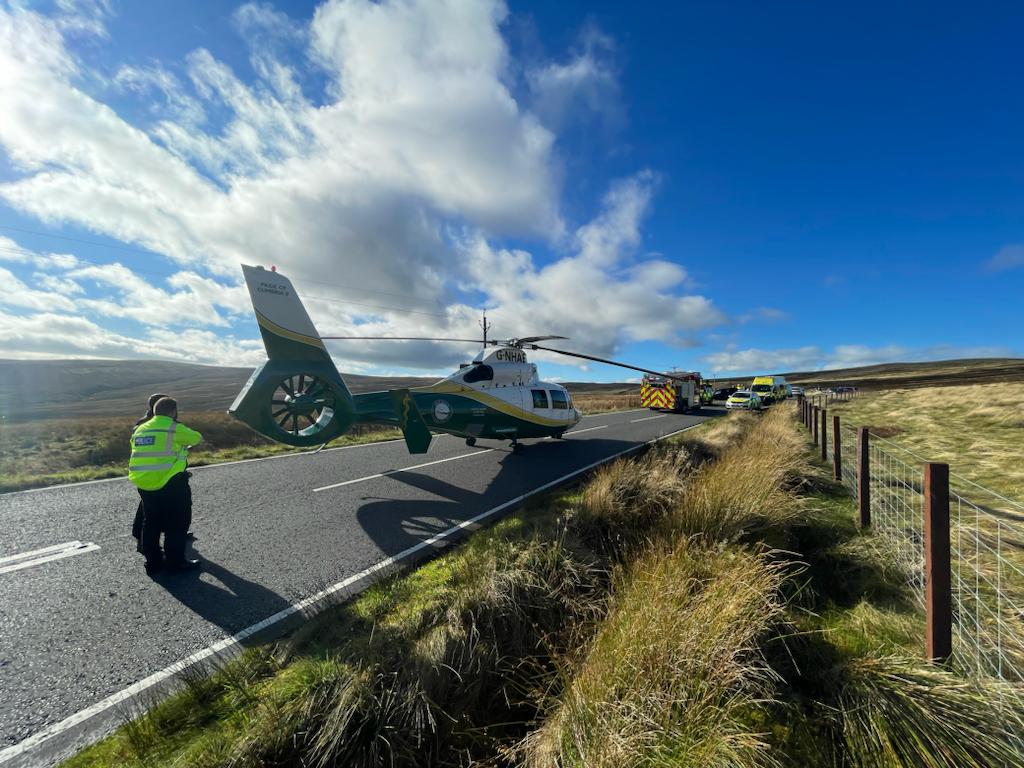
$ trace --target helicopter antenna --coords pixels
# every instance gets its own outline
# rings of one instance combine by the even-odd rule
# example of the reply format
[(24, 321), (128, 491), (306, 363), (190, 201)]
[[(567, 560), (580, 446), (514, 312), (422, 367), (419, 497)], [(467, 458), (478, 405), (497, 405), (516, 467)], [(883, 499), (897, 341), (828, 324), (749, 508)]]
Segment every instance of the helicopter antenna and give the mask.
[(486, 312), (484, 308), (482, 320), (478, 322), (482, 329), (483, 333), (483, 346), (486, 347), (488, 342), (488, 332), (492, 326), (487, 319)]

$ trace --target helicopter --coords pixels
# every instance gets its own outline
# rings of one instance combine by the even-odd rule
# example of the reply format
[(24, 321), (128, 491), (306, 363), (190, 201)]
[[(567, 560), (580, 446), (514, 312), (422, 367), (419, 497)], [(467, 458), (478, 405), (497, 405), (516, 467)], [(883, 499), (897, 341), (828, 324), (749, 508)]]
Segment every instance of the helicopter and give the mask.
[[(510, 441), (513, 454), (522, 453), (521, 438), (562, 438), (582, 417), (565, 386), (540, 380), (536, 365), (527, 361), (527, 350), (540, 350), (663, 376), (654, 371), (607, 359), (538, 344), (568, 337), (548, 335), (499, 340), (407, 337), (320, 336), (290, 280), (274, 268), (241, 265), (268, 360), (253, 373), (227, 412), (270, 440), (298, 447), (323, 447), (356, 425), (366, 423), (399, 426), (410, 454), (426, 453), (436, 432), (462, 438), (471, 447), (480, 439)], [(432, 385), (352, 395), (324, 345), (326, 340), (442, 341), (481, 344), (481, 350), (472, 362)]]

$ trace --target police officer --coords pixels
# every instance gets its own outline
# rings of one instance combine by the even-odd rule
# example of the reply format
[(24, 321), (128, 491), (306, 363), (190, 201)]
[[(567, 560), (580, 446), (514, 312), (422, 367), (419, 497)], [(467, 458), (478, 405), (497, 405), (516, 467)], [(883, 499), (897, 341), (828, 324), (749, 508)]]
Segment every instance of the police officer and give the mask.
[[(146, 573), (152, 577), (162, 570), (179, 571), (198, 567), (199, 560), (185, 560), (185, 546), (188, 523), (188, 507), (189, 497), (186, 472), (187, 450), (201, 441), (201, 435), (177, 421), (177, 403), (173, 398), (165, 397), (154, 403), (154, 416), (136, 428), (132, 437), (132, 451), (129, 463), (129, 478), (139, 490), (145, 509), (142, 533), (142, 546), (146, 561)], [(162, 552), (160, 545), (161, 533), (164, 538)]]
[[(132, 536), (137, 540), (137, 550), (142, 553), (142, 546), (141, 541), (143, 524), (144, 506), (140, 490), (140, 498), (133, 522), (132, 527)], [(158, 400), (168, 396), (161, 393), (155, 393), (149, 397), (146, 414), (133, 424), (133, 431), (147, 421), (153, 418), (154, 414), (153, 408)]]

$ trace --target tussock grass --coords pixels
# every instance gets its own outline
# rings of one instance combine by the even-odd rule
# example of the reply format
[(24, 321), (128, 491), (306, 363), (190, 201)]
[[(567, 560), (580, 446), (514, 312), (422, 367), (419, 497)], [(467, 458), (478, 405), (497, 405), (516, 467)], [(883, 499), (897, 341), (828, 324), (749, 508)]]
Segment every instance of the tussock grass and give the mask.
[(798, 499), (786, 490), (808, 469), (801, 439), (790, 427), (785, 411), (776, 408), (764, 416), (740, 438), (734, 448), (725, 452), (717, 462), (710, 463), (694, 476), (688, 484), (685, 499), (676, 509), (671, 524), (681, 533), (726, 540), (774, 527), (782, 527), (794, 519), (800, 507)]
[(749, 414), (732, 414), (729, 418), (717, 420), (704, 427), (699, 435), (687, 435), (677, 441), (657, 445), (641, 456), (619, 460), (600, 469), (585, 487), (571, 521), (571, 527), (590, 547), (617, 562), (633, 557), (639, 549), (662, 540), (670, 540), (679, 526), (680, 508), (686, 503), (688, 487), (703, 467), (712, 465), (726, 450), (737, 443), (758, 420)]
[(617, 768), (642, 765), (711, 766), (773, 765), (766, 738), (748, 727), (749, 714), (773, 688), (773, 674), (761, 658), (757, 641), (783, 613), (779, 594), (784, 569), (765, 554), (709, 549), (682, 538), (673, 550), (647, 553), (622, 577), (610, 612), (582, 663), (545, 723), (520, 746), (525, 766), (579, 766)]
[(946, 768), (984, 768), (1019, 765), (1024, 756), (1020, 712), (1001, 712), (996, 702), (1008, 700), (1004, 692), (996, 689), (1007, 687), (996, 681), (964, 680), (938, 667), (925, 666), (915, 659), (896, 656), (861, 657), (850, 662), (843, 671), (837, 708), (845, 751), (855, 768)]

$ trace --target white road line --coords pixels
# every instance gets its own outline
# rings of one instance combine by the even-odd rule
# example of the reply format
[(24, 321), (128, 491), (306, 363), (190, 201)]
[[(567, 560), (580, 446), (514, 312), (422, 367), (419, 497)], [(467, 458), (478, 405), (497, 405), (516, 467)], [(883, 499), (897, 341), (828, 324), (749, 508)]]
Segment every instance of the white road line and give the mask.
[(607, 428), (612, 425), (606, 424), (579, 430), (571, 430), (565, 433), (567, 435), (573, 435), (591, 431), (603, 429)]
[(644, 407), (642, 408), (638, 408), (621, 410), (603, 411), (588, 414), (584, 413), (582, 418), (590, 418), (599, 416), (616, 415), (649, 410), (648, 408)]
[[(223, 639), (173, 664), (57, 723), (47, 727), (13, 746), (0, 750), (0, 764), (13, 760), (52, 738), (159, 684), (165, 680), (221, 652), (232, 648), (253, 635), (297, 613), (304, 613), (338, 592), (447, 539), (454, 534), (476, 525), (489, 517), (516, 505), (530, 497), (559, 485), (602, 464), (651, 444), (699, 426), (695, 424), (623, 450), (565, 475), (471, 518), (341, 581), (229, 637)], [(312, 611), (305, 616), (310, 619), (316, 612)]]
[(485, 449), (469, 453), (412, 466), (395, 469), (355, 479), (345, 481), (313, 489), (314, 493), (354, 484), (383, 477), (401, 472), (409, 471), (456, 460), (481, 455), (494, 451), (495, 449)]
[(0, 574), (5, 574), (49, 562), (77, 555), (99, 550), (99, 546), (92, 542), (73, 541), (7, 557), (0, 559), (0, 563), (8, 563), (0, 567)]
[(45, 555), (54, 552), (82, 544), (78, 540), (71, 542), (67, 542), (21, 553), (18, 554), (0, 557), (0, 565), (6, 564), (18, 560)]
[(669, 414), (659, 414), (661, 415), (650, 416), (648, 417), (631, 420), (630, 423), (635, 423), (647, 421), (657, 419), (664, 418)]

